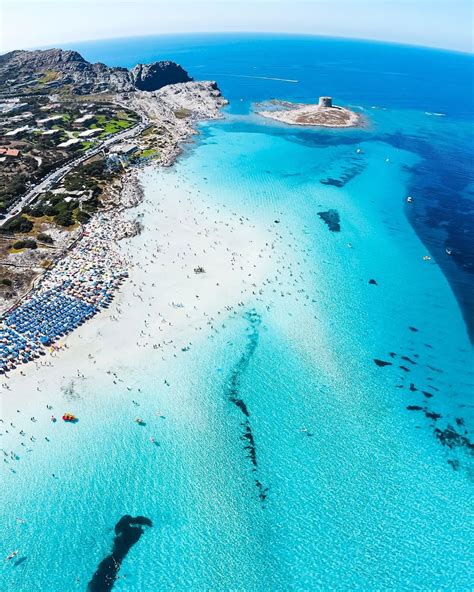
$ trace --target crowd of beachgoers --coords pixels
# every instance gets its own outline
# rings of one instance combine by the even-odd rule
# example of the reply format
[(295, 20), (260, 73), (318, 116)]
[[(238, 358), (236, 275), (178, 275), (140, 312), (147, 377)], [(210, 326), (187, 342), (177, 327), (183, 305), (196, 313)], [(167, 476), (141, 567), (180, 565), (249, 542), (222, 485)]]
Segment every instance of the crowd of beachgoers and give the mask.
[[(138, 225), (125, 219), (122, 208), (135, 207), (143, 198), (143, 192), (137, 181), (136, 173), (126, 174), (126, 182), (122, 185), (116, 200), (121, 207), (108, 210), (97, 215), (87, 226), (80, 240), (46, 273), (32, 290), (0, 319), (0, 374), (4, 374), (45, 354), (48, 348), (55, 348), (66, 335), (104, 308), (108, 307), (116, 290), (127, 275), (127, 262), (120, 256), (117, 241), (121, 237), (136, 234), (139, 230)], [(166, 138), (161, 138), (160, 151), (160, 164), (171, 165), (180, 152), (180, 144), (194, 134), (196, 121), (200, 119), (213, 119), (221, 117), (220, 109), (226, 103), (214, 82), (190, 82), (185, 84), (170, 85), (153, 93), (138, 93), (132, 106), (156, 124), (161, 131), (166, 130)], [(175, 109), (182, 109), (189, 117), (183, 118), (175, 117)]]
[(115, 292), (127, 276), (127, 261), (120, 255), (117, 242), (121, 237), (132, 235), (135, 229), (133, 223), (126, 219), (120, 210), (113, 209), (99, 214), (87, 225), (81, 237), (53, 267), (45, 273), (40, 282), (29, 294), (6, 314), (0, 324), (0, 374), (5, 374), (21, 365), (37, 359), (49, 350), (57, 348), (65, 336), (99, 312), (110, 305)]

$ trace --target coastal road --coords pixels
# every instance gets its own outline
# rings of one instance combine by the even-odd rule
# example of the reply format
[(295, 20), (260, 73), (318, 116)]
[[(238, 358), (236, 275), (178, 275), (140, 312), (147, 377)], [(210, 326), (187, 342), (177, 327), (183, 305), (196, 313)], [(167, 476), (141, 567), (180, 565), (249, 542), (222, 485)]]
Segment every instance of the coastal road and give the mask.
[(53, 171), (45, 177), (21, 198), (19, 202), (15, 203), (2, 221), (0, 227), (20, 213), (23, 208), (31, 203), (39, 194), (49, 190), (63, 178), (75, 167), (76, 167), (86, 160), (99, 153), (104, 149), (118, 142), (135, 137), (141, 133), (151, 122), (143, 116), (141, 122), (133, 127), (118, 133), (100, 143), (98, 146), (88, 150), (80, 156)]

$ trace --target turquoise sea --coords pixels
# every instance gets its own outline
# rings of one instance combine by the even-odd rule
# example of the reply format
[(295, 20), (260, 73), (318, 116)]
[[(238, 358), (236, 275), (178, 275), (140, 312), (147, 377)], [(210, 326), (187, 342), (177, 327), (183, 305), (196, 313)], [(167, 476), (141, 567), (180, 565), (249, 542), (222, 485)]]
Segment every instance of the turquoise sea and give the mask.
[[(126, 366), (111, 369), (132, 385), (139, 411), (131, 405), (132, 393), (100, 368), (84, 384), (65, 372), (60, 381), (40, 383), (81, 417), (76, 426), (54, 425), (40, 417), (29, 451), (20, 448), (17, 426), (33, 431), (23, 408), (15, 428), (2, 424), (10, 455), (2, 473), (1, 553), (19, 550), (18, 558), (0, 565), (0, 589), (29, 592), (85, 590), (100, 562), (111, 552), (116, 524), (125, 515), (142, 516), (153, 522), (124, 556), (113, 590), (154, 591), (471, 590), (473, 586), (473, 505), (474, 279), (473, 56), (377, 43), (305, 37), (238, 35), (187, 35), (74, 44), (86, 59), (124, 66), (165, 58), (178, 61), (197, 79), (215, 79), (230, 102), (222, 121), (201, 124), (199, 135), (171, 170), (143, 172), (147, 206), (142, 205), (144, 232), (130, 242), (152, 240), (153, 228), (145, 210), (172, 187), (180, 186), (196, 199), (254, 221), (267, 230), (279, 271), (239, 310), (222, 314), (218, 328), (197, 338), (192, 347), (167, 361), (134, 352)], [(273, 98), (307, 102), (326, 94), (366, 115), (368, 126), (361, 130), (316, 130), (288, 128), (257, 117), (252, 103)], [(141, 432), (132, 419), (139, 413), (148, 423)], [(91, 320), (90, 329), (100, 350), (101, 340)], [(117, 341), (128, 340), (116, 323)], [(148, 446), (151, 433), (161, 446)]]

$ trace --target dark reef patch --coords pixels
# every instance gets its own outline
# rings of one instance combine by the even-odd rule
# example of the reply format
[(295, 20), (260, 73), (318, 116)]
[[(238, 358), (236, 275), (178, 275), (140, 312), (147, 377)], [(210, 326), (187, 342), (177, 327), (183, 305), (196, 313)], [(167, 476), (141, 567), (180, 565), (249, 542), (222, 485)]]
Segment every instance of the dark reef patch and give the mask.
[[(418, 400), (413, 402), (423, 404), (411, 404), (406, 406), (407, 411), (422, 412), (429, 424), (433, 434), (442, 445), (453, 451), (463, 449), (474, 456), (474, 443), (469, 439), (468, 432), (464, 429), (458, 431), (449, 424), (449, 420), (435, 410), (430, 407), (434, 395), (431, 391), (440, 392), (439, 388), (433, 384), (427, 384), (436, 380), (428, 374), (424, 377), (424, 384), (418, 388), (413, 381), (409, 383), (408, 389)], [(400, 359), (414, 366), (420, 364), (423, 369), (435, 372), (440, 376), (444, 373), (443, 369), (423, 363), (419, 354), (414, 353), (412, 358), (406, 355), (400, 355)], [(462, 458), (448, 458), (447, 461), (452, 468), (457, 471), (463, 467)], [(464, 427), (464, 419), (457, 416), (454, 420), (458, 429)], [(393, 363), (378, 359), (373, 360), (379, 366), (391, 365)], [(398, 367), (405, 372), (410, 372), (410, 368), (402, 365)], [(395, 388), (400, 389), (406, 388), (401, 380), (402, 384), (394, 384)], [(389, 352), (390, 357), (393, 359), (397, 357), (396, 352)], [(417, 328), (409, 327), (413, 332), (417, 332)], [(443, 424), (448, 427), (441, 428)], [(414, 395), (419, 391), (420, 395)], [(411, 352), (414, 348), (409, 348)], [(415, 427), (419, 429), (419, 424)]]
[(377, 366), (382, 367), (388, 366), (392, 365), (392, 362), (388, 362), (380, 359), (374, 359), (374, 362)]
[[(240, 396), (240, 381), (243, 374), (247, 369), (249, 364), (258, 344), (259, 336), (259, 327), (261, 323), (261, 318), (256, 311), (252, 310), (246, 314), (245, 318), (249, 323), (249, 329), (247, 342), (244, 351), (233, 370), (228, 382), (227, 394), (229, 402), (233, 403), (241, 412), (245, 417), (245, 421), (241, 424), (243, 427), (243, 433), (240, 438), (245, 443), (244, 448), (247, 452), (252, 465), (252, 471), (255, 473), (258, 467), (256, 446), (250, 420), (250, 413), (246, 404)], [(264, 503), (268, 494), (268, 488), (265, 488), (259, 479), (255, 478), (255, 484), (257, 488), (260, 501)]]
[(457, 432), (450, 424), (443, 430), (439, 429), (435, 429), (435, 434), (441, 443), (451, 449), (458, 448), (464, 448), (472, 455), (474, 455), (474, 443), (471, 442), (468, 437)]
[(247, 419), (244, 425), (244, 433), (240, 438), (248, 443), (244, 447), (244, 449), (248, 450), (248, 454), (251, 461), (255, 470), (257, 467), (257, 461), (255, 443), (254, 437), (251, 428), (249, 420)]
[(426, 417), (435, 421), (436, 421), (442, 417), (441, 414), (426, 410), (425, 411), (425, 415)]
[(142, 516), (133, 517), (129, 515), (124, 515), (115, 526), (115, 535), (111, 554), (106, 557), (102, 560), (88, 585), (88, 592), (109, 592), (113, 587), (122, 562), (130, 550), (139, 540), (144, 532), (143, 526), (151, 527), (152, 523), (150, 519)]
[(250, 417), (247, 407), (243, 400), (238, 398), (232, 398), (231, 401), (232, 402), (243, 412), (246, 417)]
[(331, 232), (340, 232), (341, 228), (340, 223), (340, 217), (338, 211), (334, 209), (329, 209), (328, 211), (324, 211), (318, 212), (318, 216), (325, 222)]
[(343, 187), (345, 184), (343, 180), (331, 178), (328, 178), (324, 179), (319, 180), (322, 184), (335, 186), (339, 188)]
[(353, 157), (349, 159), (349, 161), (344, 164), (341, 172), (337, 178), (331, 176), (324, 179), (320, 179), (320, 183), (326, 185), (334, 186), (340, 188), (344, 187), (347, 183), (353, 179), (363, 171), (365, 167), (364, 161), (361, 161), (360, 157)]

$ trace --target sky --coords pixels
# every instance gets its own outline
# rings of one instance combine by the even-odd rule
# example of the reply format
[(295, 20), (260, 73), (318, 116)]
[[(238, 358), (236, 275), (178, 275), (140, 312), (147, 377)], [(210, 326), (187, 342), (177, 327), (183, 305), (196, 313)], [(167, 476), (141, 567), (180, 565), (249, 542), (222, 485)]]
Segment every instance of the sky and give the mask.
[(467, 0), (206, 0), (0, 0), (0, 53), (15, 49), (47, 46), (57, 47), (66, 42), (156, 34), (191, 32), (263, 32), (296, 33), (380, 40), (473, 52), (473, 2)]

